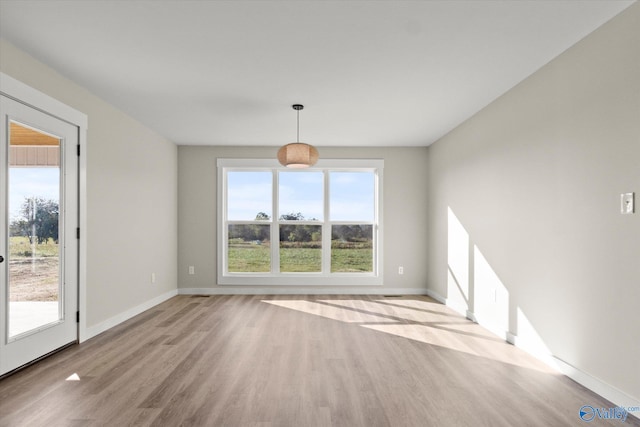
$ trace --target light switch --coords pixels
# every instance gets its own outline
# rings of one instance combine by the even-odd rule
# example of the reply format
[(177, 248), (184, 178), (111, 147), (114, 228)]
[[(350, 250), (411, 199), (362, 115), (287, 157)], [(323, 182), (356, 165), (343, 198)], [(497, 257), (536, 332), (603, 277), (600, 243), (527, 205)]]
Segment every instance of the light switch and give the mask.
[(624, 214), (630, 214), (634, 213), (634, 193), (632, 192), (630, 193), (625, 193), (621, 194), (621, 213)]

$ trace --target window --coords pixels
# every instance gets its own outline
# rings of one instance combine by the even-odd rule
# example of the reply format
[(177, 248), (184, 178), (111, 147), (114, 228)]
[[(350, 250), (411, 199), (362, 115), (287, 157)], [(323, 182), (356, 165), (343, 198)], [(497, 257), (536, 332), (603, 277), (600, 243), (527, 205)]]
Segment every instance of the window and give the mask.
[(381, 192), (383, 160), (322, 160), (313, 168), (293, 171), (282, 167), (275, 161), (250, 159), (218, 159), (218, 283), (246, 285), (382, 285)]

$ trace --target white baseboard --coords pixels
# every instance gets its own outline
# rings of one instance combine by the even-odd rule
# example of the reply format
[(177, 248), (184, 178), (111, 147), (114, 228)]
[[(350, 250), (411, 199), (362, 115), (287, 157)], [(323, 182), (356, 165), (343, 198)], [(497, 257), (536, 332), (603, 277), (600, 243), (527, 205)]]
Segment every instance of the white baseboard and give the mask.
[(562, 372), (559, 366), (557, 365), (556, 360), (546, 347), (542, 347), (537, 343), (523, 339), (522, 337), (510, 332), (506, 332), (506, 341), (538, 359), (546, 364), (553, 369)]
[[(597, 394), (613, 403), (615, 406), (627, 408), (640, 408), (640, 400), (636, 399), (613, 386), (577, 368), (549, 353), (548, 349), (542, 348), (534, 342), (529, 342), (510, 332), (506, 332), (506, 341), (512, 344), (545, 363), (552, 368)], [(637, 409), (628, 414), (640, 419), (640, 411)], [(592, 402), (585, 402), (586, 405)]]
[(489, 331), (495, 335), (509, 343), (514, 344), (511, 340), (516, 337), (507, 330), (506, 331), (504, 326), (496, 323), (488, 321), (481, 316), (476, 315), (474, 312), (468, 310), (466, 317), (470, 320), (482, 326)]
[[(512, 344), (537, 358), (559, 372), (597, 394), (613, 403), (615, 406), (627, 408), (640, 408), (640, 400), (636, 399), (613, 386), (579, 369), (551, 354), (548, 350), (539, 348), (535, 343), (526, 341), (514, 334), (507, 332), (507, 342)], [(628, 414), (640, 419), (640, 411), (636, 410), (628, 413)], [(592, 402), (585, 402), (586, 405)]]
[(219, 286), (208, 288), (178, 288), (178, 295), (345, 295), (345, 294), (358, 295), (426, 295), (427, 290), (419, 288), (389, 288), (385, 289), (377, 288), (347, 287), (330, 288), (324, 287), (312, 287), (308, 286), (300, 287), (293, 286), (279, 287), (239, 286)]
[(467, 319), (475, 323), (479, 323), (479, 322), (475, 315), (472, 311), (468, 310), (467, 309), (465, 314)]
[[(627, 408), (640, 408), (640, 400), (637, 399), (593, 376), (577, 368), (547, 352), (535, 351), (531, 345), (510, 332), (506, 332), (500, 331), (499, 336), (503, 336), (507, 341), (542, 361), (551, 367), (597, 394), (612, 402), (616, 406)], [(426, 294), (437, 301), (464, 315), (469, 319), (487, 328), (487, 326), (478, 321), (474, 313), (468, 310), (453, 306), (442, 296), (430, 289), (426, 289)], [(627, 414), (640, 419), (640, 411), (634, 411)]]
[(472, 321), (476, 322), (472, 312), (469, 311), (467, 305), (457, 303), (442, 296), (436, 292), (428, 288), (425, 292), (427, 296), (429, 296), (435, 300), (448, 307)]
[(95, 325), (86, 328), (84, 336), (80, 336), (80, 342), (85, 341), (119, 324), (165, 301), (177, 295), (179, 290), (172, 290), (134, 307)]
[(434, 291), (430, 289), (425, 290), (425, 294), (438, 302), (444, 305), (447, 305), (446, 300), (446, 299)]
[[(619, 407), (630, 408), (640, 408), (640, 401), (611, 385), (581, 370), (554, 356), (552, 357), (558, 370), (563, 374), (592, 391), (610, 401), (615, 405)], [(628, 414), (640, 419), (640, 411), (629, 412)], [(591, 402), (585, 402), (586, 405)]]

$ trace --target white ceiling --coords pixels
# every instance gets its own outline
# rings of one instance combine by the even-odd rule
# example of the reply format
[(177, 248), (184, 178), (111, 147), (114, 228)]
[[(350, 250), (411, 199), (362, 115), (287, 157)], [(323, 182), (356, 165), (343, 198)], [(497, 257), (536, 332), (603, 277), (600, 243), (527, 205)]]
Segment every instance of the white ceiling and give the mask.
[(296, 140), (296, 114), (291, 105), (299, 102), (306, 106), (300, 114), (300, 140), (319, 146), (424, 146), (429, 145), (628, 6), (634, 1), (599, 0), (471, 1), (35, 1), (0, 1), (0, 36), (178, 144), (227, 145), (279, 145)]

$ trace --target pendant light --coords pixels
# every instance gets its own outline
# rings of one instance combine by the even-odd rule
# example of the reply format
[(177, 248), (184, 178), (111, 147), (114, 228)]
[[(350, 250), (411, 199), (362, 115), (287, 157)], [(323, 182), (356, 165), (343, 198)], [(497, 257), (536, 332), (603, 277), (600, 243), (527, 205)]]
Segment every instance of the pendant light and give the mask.
[(291, 168), (306, 168), (312, 166), (317, 162), (319, 155), (317, 149), (311, 145), (299, 141), (299, 112), (305, 107), (300, 104), (295, 104), (291, 107), (297, 111), (297, 142), (285, 145), (280, 148), (277, 155), (279, 162), (284, 166)]

